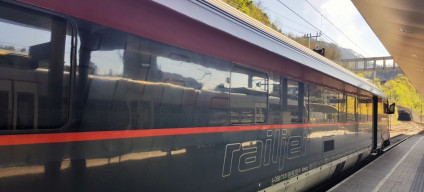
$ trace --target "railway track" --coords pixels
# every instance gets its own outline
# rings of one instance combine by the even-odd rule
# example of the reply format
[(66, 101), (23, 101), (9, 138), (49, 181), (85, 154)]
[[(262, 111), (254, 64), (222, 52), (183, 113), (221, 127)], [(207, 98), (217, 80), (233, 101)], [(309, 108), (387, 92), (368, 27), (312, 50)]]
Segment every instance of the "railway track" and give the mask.
[[(390, 146), (384, 149), (383, 153), (388, 151), (395, 147), (406, 140), (412, 136), (421, 132), (424, 130), (424, 124), (415, 122), (402, 122), (402, 123), (392, 126), (390, 134), (395, 136), (390, 138), (391, 143)], [(326, 191), (330, 189), (364, 167), (381, 156), (381, 154), (377, 154), (375, 155), (371, 155), (366, 159), (356, 166), (340, 174), (336, 178), (331, 180), (324, 183), (312, 190), (312, 192), (317, 192)]]

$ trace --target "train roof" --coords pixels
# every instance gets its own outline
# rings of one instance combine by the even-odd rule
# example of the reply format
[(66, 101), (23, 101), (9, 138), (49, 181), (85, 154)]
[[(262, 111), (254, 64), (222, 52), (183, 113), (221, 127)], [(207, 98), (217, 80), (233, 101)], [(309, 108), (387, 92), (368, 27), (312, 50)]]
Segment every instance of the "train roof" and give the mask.
[(237, 10), (221, 0), (193, 0), (181, 1), (159, 0), (153, 0), (156, 2), (198, 21), (232, 35), (243, 40), (251, 43), (269, 51), (277, 54), (333, 77), (347, 83), (380, 96), (385, 97), (384, 93), (365, 79), (360, 77), (330, 60), (320, 55), (267, 26)]

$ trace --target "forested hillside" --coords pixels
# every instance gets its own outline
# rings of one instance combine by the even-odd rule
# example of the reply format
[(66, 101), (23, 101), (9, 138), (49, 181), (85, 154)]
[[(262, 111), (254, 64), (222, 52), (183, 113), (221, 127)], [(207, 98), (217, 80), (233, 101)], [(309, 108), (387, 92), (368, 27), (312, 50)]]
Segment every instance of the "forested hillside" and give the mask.
[[(294, 37), (288, 36), (292, 39), (306, 47), (308, 47), (311, 49), (315, 48), (318, 43), (321, 47), (325, 48), (325, 57), (333, 61), (335, 61), (340, 60), (342, 55), (339, 47), (336, 45), (335, 44), (322, 41), (316, 41), (315, 39), (311, 39), (310, 43), (309, 40), (309, 39), (305, 37)], [(347, 57), (349, 58), (353, 58), (352, 54), (351, 57)]]
[(396, 104), (402, 106), (406, 108), (411, 108), (418, 114), (420, 114), (421, 108), (422, 97), (421, 96), (416, 90), (412, 84), (409, 81), (406, 76), (402, 74), (398, 74), (396, 78), (388, 81), (383, 85), (380, 87), (382, 90), (390, 100), (390, 102), (396, 102)]
[(232, 6), (236, 8), (240, 11), (253, 18), (270, 27), (273, 29), (281, 32), (281, 30), (276, 27), (270, 20), (267, 14), (263, 12), (260, 4), (255, 4), (250, 0), (223, 0), (223, 1)]

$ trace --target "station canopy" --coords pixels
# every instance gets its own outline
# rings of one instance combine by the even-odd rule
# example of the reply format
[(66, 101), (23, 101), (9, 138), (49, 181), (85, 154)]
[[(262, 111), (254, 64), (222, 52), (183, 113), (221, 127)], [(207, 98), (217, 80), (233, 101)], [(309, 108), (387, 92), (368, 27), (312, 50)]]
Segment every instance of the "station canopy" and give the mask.
[(403, 71), (407, 76), (410, 81), (420, 93), (422, 95), (424, 95), (424, 14), (424, 0), (352, 0), (353, 3), (365, 19), (369, 25)]

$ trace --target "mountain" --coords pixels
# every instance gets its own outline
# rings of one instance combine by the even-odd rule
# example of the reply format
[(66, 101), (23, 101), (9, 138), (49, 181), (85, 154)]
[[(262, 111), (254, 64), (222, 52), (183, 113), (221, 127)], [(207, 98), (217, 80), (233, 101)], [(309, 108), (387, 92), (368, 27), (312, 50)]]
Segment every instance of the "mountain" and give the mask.
[(351, 59), (360, 58), (364, 58), (364, 56), (358, 53), (353, 50), (348, 48), (338, 47), (340, 54), (340, 58), (339, 58), (340, 60), (345, 59)]

